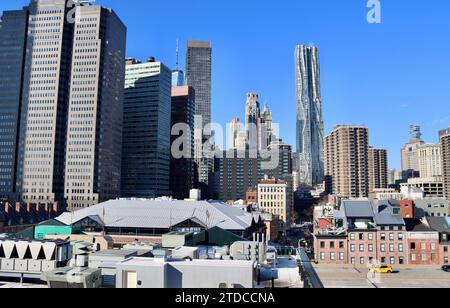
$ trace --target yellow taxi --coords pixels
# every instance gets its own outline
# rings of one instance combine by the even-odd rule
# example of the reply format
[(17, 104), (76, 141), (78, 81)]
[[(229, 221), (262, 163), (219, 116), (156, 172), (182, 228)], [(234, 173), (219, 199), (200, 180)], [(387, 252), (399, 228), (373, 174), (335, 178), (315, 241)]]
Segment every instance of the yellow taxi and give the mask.
[(392, 266), (387, 264), (382, 264), (380, 265), (373, 265), (369, 268), (370, 272), (381, 273), (387, 273), (391, 274), (394, 273), (394, 270)]

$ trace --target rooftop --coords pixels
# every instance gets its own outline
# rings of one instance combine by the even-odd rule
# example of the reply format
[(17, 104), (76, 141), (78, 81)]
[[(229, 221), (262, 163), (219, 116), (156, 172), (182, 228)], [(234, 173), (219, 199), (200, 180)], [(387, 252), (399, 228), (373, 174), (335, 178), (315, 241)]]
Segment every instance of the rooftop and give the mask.
[(194, 201), (158, 200), (112, 200), (87, 208), (71, 213), (67, 212), (56, 218), (59, 221), (67, 225), (74, 224), (88, 217), (100, 217), (106, 227), (168, 229), (190, 219), (195, 221), (204, 227), (210, 228), (216, 226), (225, 230), (244, 231), (260, 220), (260, 216), (256, 216), (245, 212), (235, 207), (229, 206), (221, 202), (205, 201)]

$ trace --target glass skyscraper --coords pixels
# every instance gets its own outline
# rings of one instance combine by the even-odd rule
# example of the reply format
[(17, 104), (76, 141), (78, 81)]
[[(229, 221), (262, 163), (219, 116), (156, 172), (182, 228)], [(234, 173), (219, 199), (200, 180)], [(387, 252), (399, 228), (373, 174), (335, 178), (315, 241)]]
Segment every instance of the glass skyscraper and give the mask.
[(186, 77), (187, 85), (194, 88), (196, 101), (196, 115), (200, 115), (203, 117), (202, 128), (207, 124), (211, 123), (211, 83), (212, 61), (212, 52), (211, 43), (208, 41), (188, 41), (188, 45), (186, 59)]
[(126, 68), (123, 131), (122, 180), (122, 197), (151, 198), (170, 195), (170, 163), (171, 153), (170, 149), (171, 137), (171, 70), (160, 62), (156, 62), (150, 57), (148, 62), (142, 63), (134, 59), (127, 59)]
[(7, 198), (16, 192), (16, 176), (19, 128), (20, 110), (22, 91), (23, 64), (24, 60), (28, 17), (28, 13), (27, 9), (15, 11), (5, 11), (0, 22), (0, 198)]
[(315, 185), (323, 182), (324, 167), (323, 158), (323, 144), (324, 126), (322, 114), (322, 103), (320, 89), (320, 74), (318, 50), (316, 47), (311, 47), (300, 45), (295, 49), (296, 81), (297, 109), (297, 149), (299, 160), (299, 181), (300, 185)]

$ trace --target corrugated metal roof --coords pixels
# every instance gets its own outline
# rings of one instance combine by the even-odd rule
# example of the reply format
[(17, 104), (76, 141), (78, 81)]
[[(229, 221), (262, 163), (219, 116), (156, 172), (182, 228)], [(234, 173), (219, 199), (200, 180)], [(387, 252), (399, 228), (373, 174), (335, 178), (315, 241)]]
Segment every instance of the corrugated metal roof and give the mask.
[(166, 229), (190, 219), (195, 219), (203, 225), (211, 228), (216, 226), (226, 230), (244, 230), (250, 227), (254, 219), (253, 215), (236, 208), (220, 202), (194, 201), (160, 200), (112, 200), (94, 206), (71, 213), (65, 213), (58, 217), (57, 220), (68, 225), (75, 223), (87, 217), (96, 215), (102, 219), (107, 227), (138, 228), (149, 228)]

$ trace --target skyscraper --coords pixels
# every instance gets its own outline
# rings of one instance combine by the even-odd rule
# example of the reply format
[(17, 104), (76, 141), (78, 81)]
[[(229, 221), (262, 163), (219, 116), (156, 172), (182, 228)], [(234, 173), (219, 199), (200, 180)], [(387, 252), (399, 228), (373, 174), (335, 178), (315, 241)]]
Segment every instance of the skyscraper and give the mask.
[(16, 172), (18, 160), (18, 151), (20, 116), (20, 110), (23, 86), (23, 66), (27, 33), (28, 15), (28, 9), (14, 11), (5, 11), (0, 21), (0, 199), (13, 197), (16, 192)]
[(74, 35), (73, 53), (67, 128), (65, 175), (65, 198), (70, 209), (78, 209), (91, 206), (120, 196), (121, 164), (122, 143), (123, 99), (125, 71), (126, 28), (114, 11), (97, 5), (81, 5), (76, 7), (76, 19)]
[(442, 170), (444, 185), (444, 194), (447, 199), (450, 200), (450, 128), (442, 130), (439, 133), (439, 137), (441, 150), (442, 164)]
[(404, 146), (401, 150), (401, 158), (402, 170), (405, 178), (417, 177), (420, 168), (419, 165), (419, 147), (425, 144), (421, 139), (420, 126), (416, 125), (411, 125), (409, 131), (410, 135), (410, 139)]
[(387, 150), (383, 149), (376, 149), (372, 147), (369, 147), (369, 192), (375, 189), (383, 189), (388, 188), (388, 159)]
[(439, 144), (425, 144), (420, 146), (418, 150), (419, 166), (420, 178), (427, 178), (442, 177), (442, 165), (441, 148)]
[(368, 128), (363, 126), (339, 125), (334, 128), (332, 132), (324, 138), (324, 158), (326, 188), (328, 192), (340, 196), (352, 198), (367, 197), (369, 192), (369, 137)]
[(143, 63), (134, 59), (127, 59), (126, 66), (123, 132), (122, 184), (122, 197), (152, 198), (170, 195), (170, 156), (171, 126), (171, 70), (160, 62), (155, 62), (154, 58), (149, 58), (147, 62)]
[(186, 125), (190, 129), (181, 136), (172, 134), (171, 141), (172, 146), (179, 144), (175, 142), (181, 138), (182, 144), (178, 149), (181, 152), (185, 154), (180, 158), (171, 156), (170, 173), (170, 186), (173, 198), (178, 199), (184, 199), (189, 197), (189, 192), (194, 186), (194, 163), (193, 159), (194, 151), (194, 125), (195, 103), (195, 93), (192, 87), (185, 86), (181, 87), (173, 87), (172, 90), (171, 115), (171, 127), (175, 128), (177, 124)]
[(193, 87), (196, 94), (196, 115), (202, 115), (202, 129), (207, 124), (211, 123), (211, 108), (212, 68), (212, 52), (211, 43), (208, 41), (188, 41), (186, 60), (186, 79), (187, 85)]
[(234, 118), (229, 125), (229, 133), (228, 131), (229, 137), (229, 141), (228, 148), (231, 149), (237, 149), (238, 137), (241, 131), (242, 130), (241, 125), (239, 118)]
[(196, 97), (196, 115), (194, 120), (195, 124), (194, 139), (194, 156), (197, 169), (197, 177), (198, 181), (197, 185), (202, 189), (202, 196), (209, 197), (211, 192), (209, 191), (210, 181), (210, 175), (212, 175), (214, 168), (214, 146), (210, 140), (212, 133), (210, 128), (208, 127), (211, 122), (211, 99), (212, 77), (212, 50), (210, 41), (188, 41), (187, 45), (186, 62), (186, 84), (194, 89)]
[(320, 73), (318, 49), (315, 47), (309, 47), (301, 45), (296, 47), (295, 55), (296, 75), (297, 111), (297, 150), (299, 157), (299, 168), (300, 184), (311, 185), (322, 183), (324, 170), (323, 161), (323, 137), (324, 127), (322, 115), (322, 103), (320, 89)]
[(274, 141), (275, 141), (276, 136), (274, 135), (273, 122), (272, 113), (269, 109), (268, 105), (264, 103), (264, 108), (262, 113), (260, 115), (258, 129), (258, 149), (260, 150), (267, 149), (268, 146)]
[(20, 190), (23, 201), (33, 203), (62, 201), (64, 197), (64, 169), (67, 120), (67, 108), (69, 96), (72, 56), (74, 24), (66, 18), (69, 12), (66, 0), (34, 0), (30, 2), (28, 32), (24, 70), (21, 115), (20, 123), (19, 162), (17, 184)]
[(259, 138), (258, 138), (260, 111), (259, 98), (258, 94), (254, 93), (248, 93), (247, 96), (245, 118), (245, 128), (248, 135), (248, 141), (249, 149), (254, 151), (259, 149), (258, 142)]

